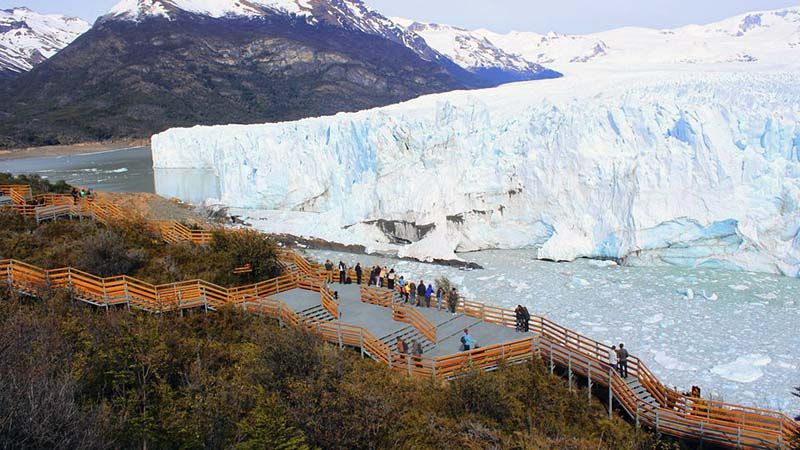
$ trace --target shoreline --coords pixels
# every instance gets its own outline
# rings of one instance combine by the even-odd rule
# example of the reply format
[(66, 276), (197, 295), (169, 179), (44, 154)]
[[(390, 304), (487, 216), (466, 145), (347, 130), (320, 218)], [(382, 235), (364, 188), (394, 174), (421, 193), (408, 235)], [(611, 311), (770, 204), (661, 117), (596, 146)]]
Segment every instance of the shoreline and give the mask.
[(284, 233), (282, 234), (266, 233), (284, 247), (303, 250), (312, 250), (333, 251), (353, 254), (356, 255), (377, 256), (395, 259), (399, 261), (406, 261), (443, 266), (453, 267), (465, 270), (480, 270), (485, 269), (477, 263), (459, 260), (450, 260), (434, 259), (431, 261), (422, 261), (414, 258), (406, 257), (400, 257), (394, 254), (377, 252), (373, 253), (368, 253), (363, 245), (345, 244), (329, 241), (317, 238), (307, 238)]
[(38, 147), (34, 147), (19, 149), (0, 149), (0, 161), (5, 160), (11, 160), (29, 158), (40, 158), (85, 155), (117, 151), (139, 148), (149, 146), (149, 139), (137, 139), (133, 140), (126, 140), (111, 142), (91, 142), (69, 145), (61, 145)]

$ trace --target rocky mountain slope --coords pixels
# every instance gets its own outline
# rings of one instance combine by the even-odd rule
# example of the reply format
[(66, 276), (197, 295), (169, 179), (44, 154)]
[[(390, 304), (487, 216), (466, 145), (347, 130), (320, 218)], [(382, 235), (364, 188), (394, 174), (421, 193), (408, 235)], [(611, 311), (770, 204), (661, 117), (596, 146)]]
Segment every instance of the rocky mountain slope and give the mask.
[(82, 20), (77, 18), (58, 15), (43, 15), (23, 7), (0, 10), (0, 78), (11, 78), (28, 71), (52, 56), (90, 28), (89, 24)]
[(8, 101), (0, 105), (0, 148), (146, 136), (173, 126), (283, 121), (387, 105), (426, 94), (456, 89), (492, 86), (498, 82), (465, 70), (426, 44), (423, 38), (410, 32), (356, 0), (123, 0), (97, 21), (94, 27), (49, 61), (5, 87)]

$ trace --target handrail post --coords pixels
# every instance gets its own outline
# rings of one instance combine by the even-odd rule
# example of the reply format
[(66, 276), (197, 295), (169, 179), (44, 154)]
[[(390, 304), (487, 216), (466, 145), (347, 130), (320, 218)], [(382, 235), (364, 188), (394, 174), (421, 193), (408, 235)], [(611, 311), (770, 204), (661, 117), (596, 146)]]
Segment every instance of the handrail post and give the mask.
[(364, 358), (364, 345), (363, 328), (359, 328), (359, 343), (360, 351), (362, 359)]
[(342, 345), (342, 340), (341, 323), (338, 323), (337, 326), (337, 335), (339, 347), (342, 348), (343, 344)]
[(570, 392), (572, 391), (573, 387), (573, 381), (572, 360), (572, 351), (568, 349), (568, 384), (569, 384), (568, 388)]
[(609, 387), (608, 396), (608, 410), (609, 420), (612, 416), (613, 400), (613, 374), (614, 370), (613, 367), (610, 367), (609, 372), (609, 378), (608, 389)]
[(638, 429), (640, 426), (639, 416), (640, 408), (640, 402), (637, 398), (636, 400), (636, 404), (635, 419), (635, 427)]
[(554, 374), (554, 370), (553, 351), (553, 346), (552, 341), (548, 341), (549, 347), (550, 371), (551, 375)]
[(592, 391), (593, 380), (592, 379), (592, 363), (591, 358), (588, 363), (587, 387), (588, 392), (587, 396), (589, 401), (591, 401)]
[(123, 286), (126, 305), (127, 310), (130, 311), (130, 293), (129, 293), (127, 277), (123, 277)]

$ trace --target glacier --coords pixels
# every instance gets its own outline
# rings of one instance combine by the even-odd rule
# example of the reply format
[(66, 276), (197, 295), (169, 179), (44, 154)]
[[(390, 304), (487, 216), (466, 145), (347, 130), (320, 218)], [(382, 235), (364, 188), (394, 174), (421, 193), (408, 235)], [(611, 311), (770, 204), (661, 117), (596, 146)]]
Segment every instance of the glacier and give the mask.
[[(423, 260), (457, 258), (457, 253), (488, 249), (536, 249), (539, 259), (566, 261), (584, 257), (621, 260), (628, 264), (662, 264), (692, 267), (729, 268), (800, 276), (800, 75), (797, 71), (708, 70), (609, 71), (559, 79), (513, 84), (485, 90), (431, 95), (388, 107), (285, 123), (170, 129), (151, 138), (157, 192), (199, 202), (198, 189), (214, 202), (243, 210), (256, 226), (266, 231), (307, 235)], [(175, 170), (204, 174), (184, 186), (175, 180)]]

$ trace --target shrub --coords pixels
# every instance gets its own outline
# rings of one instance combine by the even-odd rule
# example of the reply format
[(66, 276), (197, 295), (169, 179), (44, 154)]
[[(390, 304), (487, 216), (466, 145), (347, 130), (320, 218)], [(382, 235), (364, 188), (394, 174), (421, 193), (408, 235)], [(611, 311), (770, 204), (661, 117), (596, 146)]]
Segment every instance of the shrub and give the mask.
[(73, 187), (65, 182), (64, 180), (60, 180), (55, 183), (50, 182), (49, 180), (45, 179), (38, 175), (19, 175), (15, 176), (9, 173), (0, 173), (0, 184), (13, 184), (30, 185), (32, 191), (34, 195), (45, 193), (60, 193), (65, 194), (70, 192)]
[(244, 282), (254, 282), (276, 277), (282, 272), (277, 257), (277, 246), (273, 241), (262, 234), (254, 231), (225, 232), (215, 231), (213, 237), (210, 249), (216, 253), (220, 263), (230, 268), (232, 274), (233, 268), (251, 264), (252, 272), (242, 275), (240, 279)]
[(132, 275), (145, 263), (147, 255), (144, 250), (137, 248), (130, 248), (127, 244), (124, 237), (115, 230), (102, 230), (93, 235), (85, 237), (75, 244), (78, 250), (78, 256), (76, 268), (98, 276), (105, 277), (121, 275)]
[(455, 287), (452, 283), (448, 278), (443, 276), (444, 277), (439, 278), (435, 280), (435, 284), (437, 289), (442, 288), (446, 293), (451, 291), (452, 287)]

